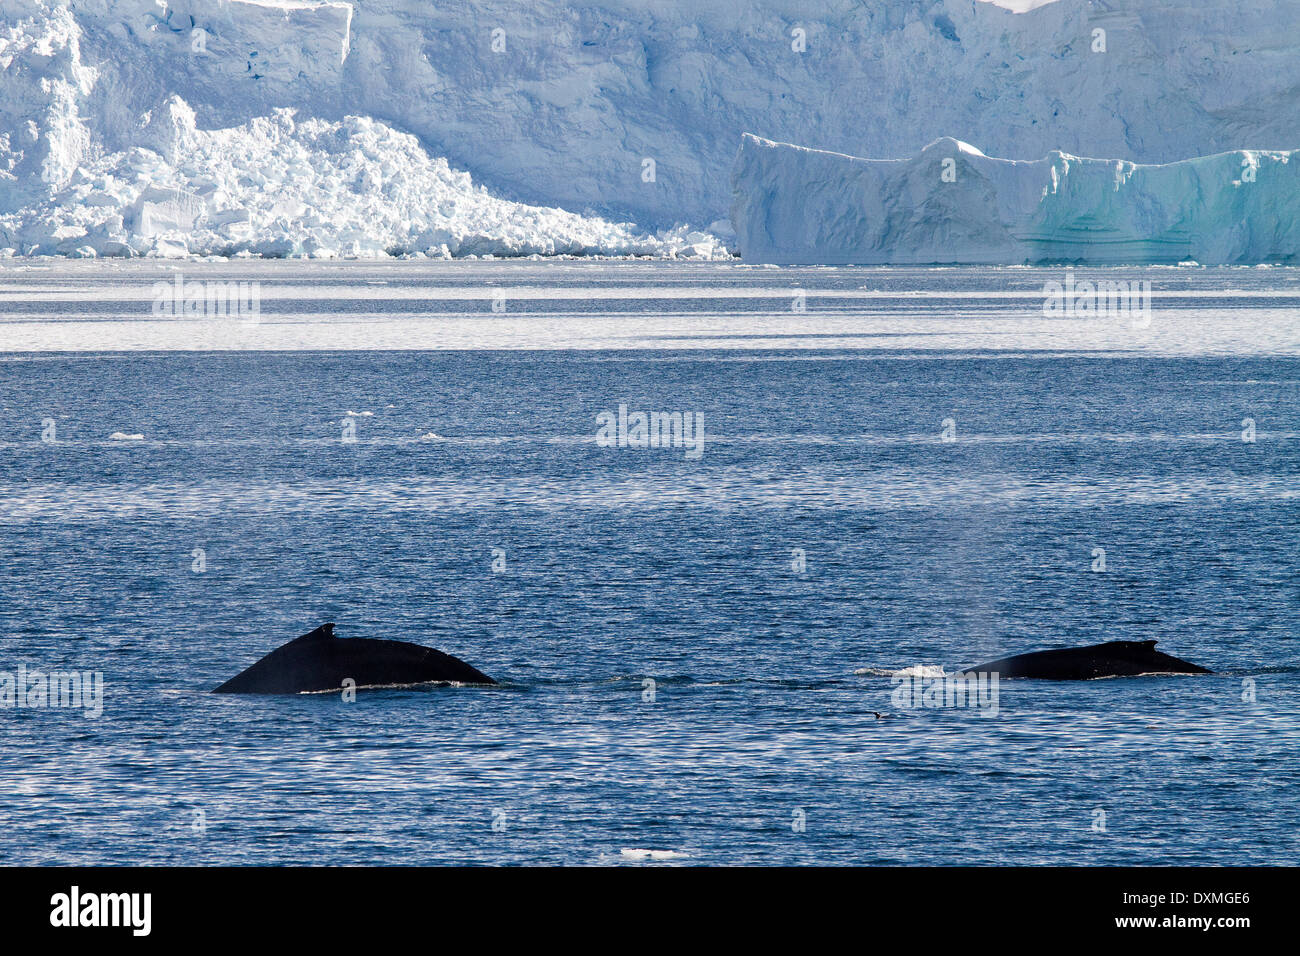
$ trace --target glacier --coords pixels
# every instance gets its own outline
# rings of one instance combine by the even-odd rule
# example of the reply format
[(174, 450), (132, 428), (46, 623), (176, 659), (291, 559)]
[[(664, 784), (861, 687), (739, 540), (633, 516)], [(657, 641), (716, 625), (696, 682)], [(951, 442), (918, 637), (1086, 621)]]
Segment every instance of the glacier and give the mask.
[[(417, 137), (371, 116), (348, 114), (335, 118), (303, 114), (303, 107), (274, 105), (294, 100), (293, 89), (319, 83), (338, 90), (351, 43), (352, 7), (344, 3), (270, 3), (254, 0), (199, 4), (57, 3), (46, 0), (0, 0), (0, 255), (126, 256), (412, 257), (602, 255), (705, 259), (729, 256), (719, 236), (680, 224), (648, 232), (634, 224), (500, 197), (425, 148)], [(113, 49), (127, 40), (161, 46), (179, 44), (187, 65), (212, 61), (232, 70), (233, 57), (219, 52), (233, 43), (245, 51), (235, 75), (218, 76), (210, 96), (226, 93), (224, 117), (245, 117), (235, 125), (204, 127), (188, 101), (173, 91), (146, 109), (129, 60), (85, 56), (90, 43)], [(251, 90), (252, 96), (231, 96), (231, 89)]]
[[(348, 112), (378, 117), (420, 137), (428, 147), (504, 195), (661, 227), (685, 220), (705, 227), (728, 214), (731, 164), (743, 133), (856, 155), (909, 156), (943, 135), (978, 144), (992, 155), (1035, 160), (1051, 150), (1159, 164), (1238, 148), (1289, 149), (1300, 144), (1300, 4), (1292, 0), (1062, 0), (1022, 13), (970, 0), (535, 0), (356, 0), (341, 90)], [(642, 180), (644, 160), (657, 164), (654, 182)], [(1104, 31), (1104, 52), (1093, 52), (1097, 30)], [(505, 49), (494, 53), (491, 37), (498, 29)]]
[[(851, 155), (910, 156), (943, 135), (977, 143), (995, 155), (1034, 160), (1053, 150), (1153, 165), (1240, 148), (1266, 152), (1293, 148), (1300, 115), (1300, 4), (1286, 0), (1057, 0), (1020, 13), (977, 0), (592, 0), (438, 0), (0, 0), (0, 248), (65, 254), (190, 253), (319, 254), (448, 253), (722, 255), (730, 238), (731, 165), (744, 132)], [(239, 157), (245, 145), (271, 165), (264, 184)], [(311, 193), (286, 173), (323, 162)], [(416, 197), (427, 193), (440, 213), (421, 209)]]
[(733, 220), (742, 257), (757, 263), (900, 264), (1176, 263), (1190, 261), (1205, 265), (1300, 262), (1300, 151), (1241, 150), (1161, 165), (1076, 157), (1058, 150), (1037, 161), (1014, 161), (986, 156), (978, 148), (951, 138), (941, 138), (906, 160), (872, 160), (745, 136), (735, 161)]

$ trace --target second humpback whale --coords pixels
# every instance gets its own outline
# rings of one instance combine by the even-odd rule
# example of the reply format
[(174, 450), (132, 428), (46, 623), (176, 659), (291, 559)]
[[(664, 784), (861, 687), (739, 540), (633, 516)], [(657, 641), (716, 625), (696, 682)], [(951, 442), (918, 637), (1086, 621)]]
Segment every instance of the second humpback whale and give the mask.
[(334, 623), (327, 623), (271, 652), (237, 675), (214, 689), (214, 693), (286, 694), (339, 691), (349, 679), (356, 688), (439, 682), (484, 684), (496, 684), (494, 680), (460, 659), (431, 648), (402, 641), (358, 638), (343, 639), (334, 636)]
[(996, 673), (1002, 678), (1021, 678), (1059, 680), (1082, 680), (1110, 677), (1156, 674), (1209, 674), (1210, 670), (1155, 650), (1156, 640), (1140, 641), (1113, 641), (1090, 646), (1033, 652), (994, 660), (963, 670), (961, 674)]

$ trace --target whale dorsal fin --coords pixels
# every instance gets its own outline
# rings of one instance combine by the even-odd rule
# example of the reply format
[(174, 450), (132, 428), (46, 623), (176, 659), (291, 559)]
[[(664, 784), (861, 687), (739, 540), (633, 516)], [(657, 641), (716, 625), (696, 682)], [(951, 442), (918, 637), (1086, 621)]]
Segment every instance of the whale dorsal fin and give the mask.
[(324, 624), (312, 631), (296, 639), (295, 643), (299, 641), (305, 642), (310, 641), (334, 639), (334, 622), (330, 622)]

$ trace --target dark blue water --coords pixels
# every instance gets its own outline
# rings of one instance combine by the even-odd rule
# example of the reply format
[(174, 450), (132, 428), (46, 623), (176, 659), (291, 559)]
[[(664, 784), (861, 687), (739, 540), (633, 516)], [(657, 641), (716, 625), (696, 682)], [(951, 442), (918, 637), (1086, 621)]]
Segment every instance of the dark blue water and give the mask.
[[(985, 357), (901, 352), (195, 353), (19, 356), (0, 363), (0, 665), (101, 670), (107, 683), (102, 717), (55, 709), (0, 709), (0, 814), (6, 863), (629, 863), (631, 850), (671, 851), (683, 863), (894, 863), (1293, 864), (1300, 820), (1300, 577), (1296, 572), (1300, 360), (1265, 356), (1157, 358), (1019, 353)], [(442, 687), (289, 698), (231, 698), (206, 692), (274, 647), (329, 620), (341, 635), (417, 640), (462, 657), (503, 682), (498, 688)], [(897, 708), (888, 671), (918, 663), (955, 667), (1017, 651), (1119, 639), (1159, 639), (1161, 649), (1217, 670), (1213, 677), (1151, 677), (1081, 683), (1002, 682), (998, 711)], [(597, 447), (595, 414), (619, 407), (704, 413), (705, 453)], [(39, 441), (44, 418), (57, 420), (57, 444)], [(1254, 444), (1240, 439), (1245, 416), (1260, 423)], [(957, 441), (941, 441), (942, 419), (954, 418)], [(144, 434), (144, 441), (107, 441), (113, 431)]]

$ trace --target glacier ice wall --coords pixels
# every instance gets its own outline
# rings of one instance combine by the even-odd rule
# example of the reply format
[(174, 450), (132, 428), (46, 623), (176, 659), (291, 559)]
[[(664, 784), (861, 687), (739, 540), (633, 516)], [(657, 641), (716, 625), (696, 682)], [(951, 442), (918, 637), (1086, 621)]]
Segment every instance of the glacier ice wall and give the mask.
[[(1061, 0), (1022, 14), (970, 0), (561, 0), (364, 0), (282, 3), (265, 0), (0, 0), (0, 37), (12, 40), (0, 61), (0, 170), (33, 163), (58, 181), (89, 151), (123, 151), (139, 144), (139, 118), (176, 94), (194, 109), (199, 129), (229, 128), (288, 106), (302, 119), (368, 116), (418, 137), (423, 146), (507, 198), (666, 226), (682, 219), (705, 225), (727, 212), (730, 165), (742, 132), (858, 155), (905, 156), (944, 134), (979, 143), (993, 155), (1035, 159), (1053, 149), (1155, 164), (1237, 148), (1292, 149), (1300, 120), (1300, 4), (1290, 0)], [(12, 41), (23, 20), (36, 21), (43, 38)]]
[(1161, 165), (1137, 165), (1128, 161), (1081, 158), (1057, 150), (1036, 161), (997, 160), (954, 138), (941, 138), (906, 160), (870, 160), (745, 136), (735, 162), (733, 218), (741, 254), (747, 261), (772, 263), (943, 264), (1068, 262), (1233, 264), (1300, 261), (1300, 152), (1241, 150)]
[[(192, 111), (197, 134), (250, 127), (290, 108), (297, 123), (347, 124), (356, 116), (415, 137), (427, 157), (442, 157), (504, 200), (564, 209), (601, 222), (633, 221), (661, 232), (683, 221), (703, 226), (727, 214), (730, 167), (742, 132), (858, 155), (910, 155), (943, 134), (979, 143), (994, 154), (1032, 159), (1054, 149), (1153, 164), (1240, 147), (1291, 149), (1300, 123), (1300, 4), (1292, 0), (1060, 0), (1021, 15), (977, 0), (588, 0), (300, 0), (0, 0), (0, 215), (11, 214), (9, 245), (74, 246), (78, 228), (112, 228), (111, 217), (85, 224), (67, 203), (86, 190), (85, 171), (125, 170), (134, 149), (155, 151), (170, 171), (157, 186), (199, 192), (206, 183), (171, 175), (193, 168), (193, 143), (175, 129), (173, 103)], [(259, 236), (279, 243), (254, 196), (244, 202)], [(92, 178), (85, 203), (141, 202), (138, 193), (96, 193)], [(402, 171), (394, 168), (369, 186), (390, 190)], [(368, 186), (356, 209), (381, 201)], [(699, 246), (668, 238), (669, 248)], [(138, 221), (123, 207), (124, 225)]]
[[(979, 144), (992, 155), (1034, 159), (1053, 149), (1157, 164), (1237, 148), (1289, 149), (1297, 145), (1300, 121), (1300, 4), (1292, 0), (1064, 0), (1021, 14), (972, 0), (591, 0), (578, 4), (548, 0), (356, 0), (351, 53), (343, 70), (350, 111), (378, 116), (420, 135), (434, 150), (516, 198), (600, 211), (656, 226), (684, 219), (705, 224), (727, 213), (730, 166), (742, 132), (858, 155), (907, 156), (945, 134)], [(642, 164), (648, 157), (657, 163), (654, 183), (642, 181)], [(504, 30), (504, 52), (492, 51), (494, 29)], [(1094, 52), (1101, 29), (1105, 52)]]
[[(371, 117), (335, 113), (321, 103), (341, 96), (351, 41), (352, 8), (346, 3), (178, 2), (0, 0), (0, 190), (0, 255), (311, 255), (640, 255), (706, 257), (727, 254), (717, 237), (681, 226), (648, 233), (629, 224), (495, 197), (441, 157), (431, 156), (415, 136)], [(204, 127), (192, 106), (169, 86), (221, 105), (208, 113), (216, 126)], [(274, 105), (299, 99), (310, 90), (316, 109)]]

